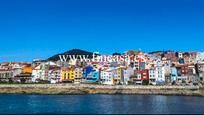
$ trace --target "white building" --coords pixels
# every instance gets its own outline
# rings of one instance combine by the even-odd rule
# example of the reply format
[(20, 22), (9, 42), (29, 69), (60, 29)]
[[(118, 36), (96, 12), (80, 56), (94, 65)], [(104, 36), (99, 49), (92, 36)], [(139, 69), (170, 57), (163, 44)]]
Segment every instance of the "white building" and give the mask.
[(128, 85), (128, 81), (130, 81), (130, 78), (133, 74), (134, 76), (134, 69), (130, 67), (127, 68), (123, 70), (124, 82), (123, 84)]
[(149, 69), (149, 83), (155, 85), (162, 83), (166, 82), (165, 81), (165, 68), (163, 66), (160, 66), (156, 67)]
[(41, 62), (43, 63), (39, 63), (41, 64), (35, 67), (34, 68), (32, 71), (32, 82), (37, 82), (37, 80), (45, 80), (49, 81), (50, 80), (49, 75), (49, 67), (52, 66), (58, 66), (53, 62)]
[(35, 67), (34, 68), (32, 71), (32, 82), (38, 82), (35, 80), (43, 80), (50, 81), (51, 79), (49, 76), (49, 72), (50, 74), (49, 69), (50, 67), (57, 66), (54, 62), (48, 61), (50, 62), (42, 62), (38, 65)]
[(61, 71), (60, 67), (55, 67), (51, 69), (50, 68), (48, 75), (48, 81), (50, 81), (50, 83), (56, 84), (54, 83), (59, 83), (61, 78)]
[(13, 78), (18, 75), (21, 74), (22, 70), (22, 68), (19, 64), (15, 64), (12, 66), (12, 70), (13, 74), (12, 73), (13, 77), (12, 75)]
[(183, 58), (183, 53), (181, 52), (178, 53), (178, 58)]
[(196, 61), (200, 62), (204, 61), (204, 52), (198, 52), (196, 57)]
[(48, 68), (47, 70), (44, 63), (41, 63), (41, 64), (35, 67), (32, 71), (32, 82), (37, 82), (37, 80), (43, 80), (47, 79), (48, 81)]
[(113, 73), (112, 69), (109, 69), (105, 70), (101, 70), (101, 84), (111, 85), (115, 84), (113, 82)]

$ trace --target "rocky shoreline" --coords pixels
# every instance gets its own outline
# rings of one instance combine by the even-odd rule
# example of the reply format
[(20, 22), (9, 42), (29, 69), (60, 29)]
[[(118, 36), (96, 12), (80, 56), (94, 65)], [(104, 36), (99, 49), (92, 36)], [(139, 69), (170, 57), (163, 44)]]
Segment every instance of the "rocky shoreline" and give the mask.
[(138, 86), (132, 85), (124, 86), (120, 85), (114, 86), (104, 85), (84, 84), (0, 84), (0, 93), (3, 94), (41, 94), (56, 95), (61, 94), (66, 95), (79, 94), (134, 94), (163, 95), (175, 95), (194, 96), (204, 96), (204, 89), (203, 87), (195, 86)]

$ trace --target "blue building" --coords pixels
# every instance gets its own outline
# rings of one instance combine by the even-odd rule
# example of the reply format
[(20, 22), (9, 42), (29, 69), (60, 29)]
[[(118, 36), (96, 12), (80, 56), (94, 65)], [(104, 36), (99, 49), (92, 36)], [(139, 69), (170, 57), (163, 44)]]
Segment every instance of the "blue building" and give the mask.
[(94, 83), (98, 82), (100, 77), (100, 73), (99, 70), (94, 69), (92, 66), (88, 66), (84, 68), (83, 72), (83, 76), (86, 82), (89, 83)]
[(83, 70), (83, 78), (85, 78), (86, 80), (87, 75), (91, 73), (93, 71), (93, 67), (91, 66), (86, 66)]
[(177, 71), (178, 70), (174, 67), (172, 67), (171, 70), (171, 82), (176, 81), (178, 76)]

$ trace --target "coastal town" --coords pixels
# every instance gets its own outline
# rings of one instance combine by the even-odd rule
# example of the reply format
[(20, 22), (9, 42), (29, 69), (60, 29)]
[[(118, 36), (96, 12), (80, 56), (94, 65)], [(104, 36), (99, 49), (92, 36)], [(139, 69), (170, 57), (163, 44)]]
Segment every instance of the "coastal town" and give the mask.
[[(35, 59), (31, 62), (2, 62), (0, 65), (0, 83), (7, 83), (11, 84), (15, 83), (24, 84), (38, 84), (42, 83), (49, 84), (90, 84), (113, 85), (152, 85), (159, 86), (163, 85), (194, 86), (199, 85), (203, 86), (204, 82), (204, 52), (185, 52), (165, 51), (161, 51), (146, 53), (139, 51), (129, 50), (122, 54), (118, 53), (111, 54), (114, 56), (132, 56), (137, 57), (132, 61), (125, 61), (120, 62), (114, 61), (110, 62), (98, 61), (81, 61), (77, 59), (75, 60), (61, 61), (58, 54), (55, 59), (52, 58), (44, 60), (39, 59)], [(79, 51), (78, 49), (74, 49), (70, 52), (75, 52)], [(82, 55), (75, 53), (69, 54), (72, 55)]]

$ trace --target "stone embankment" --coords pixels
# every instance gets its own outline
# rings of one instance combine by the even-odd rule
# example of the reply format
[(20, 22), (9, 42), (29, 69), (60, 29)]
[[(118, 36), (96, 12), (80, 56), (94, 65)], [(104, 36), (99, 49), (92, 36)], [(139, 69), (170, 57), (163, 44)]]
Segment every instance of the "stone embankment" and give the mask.
[(203, 87), (195, 86), (148, 86), (128, 85), (129, 86), (121, 85), (112, 86), (108, 85), (103, 85), (85, 84), (0, 84), (0, 93), (9, 94), (7, 93), (16, 94), (143, 94), (162, 95), (177, 95), (196, 96), (204, 96), (204, 89)]

